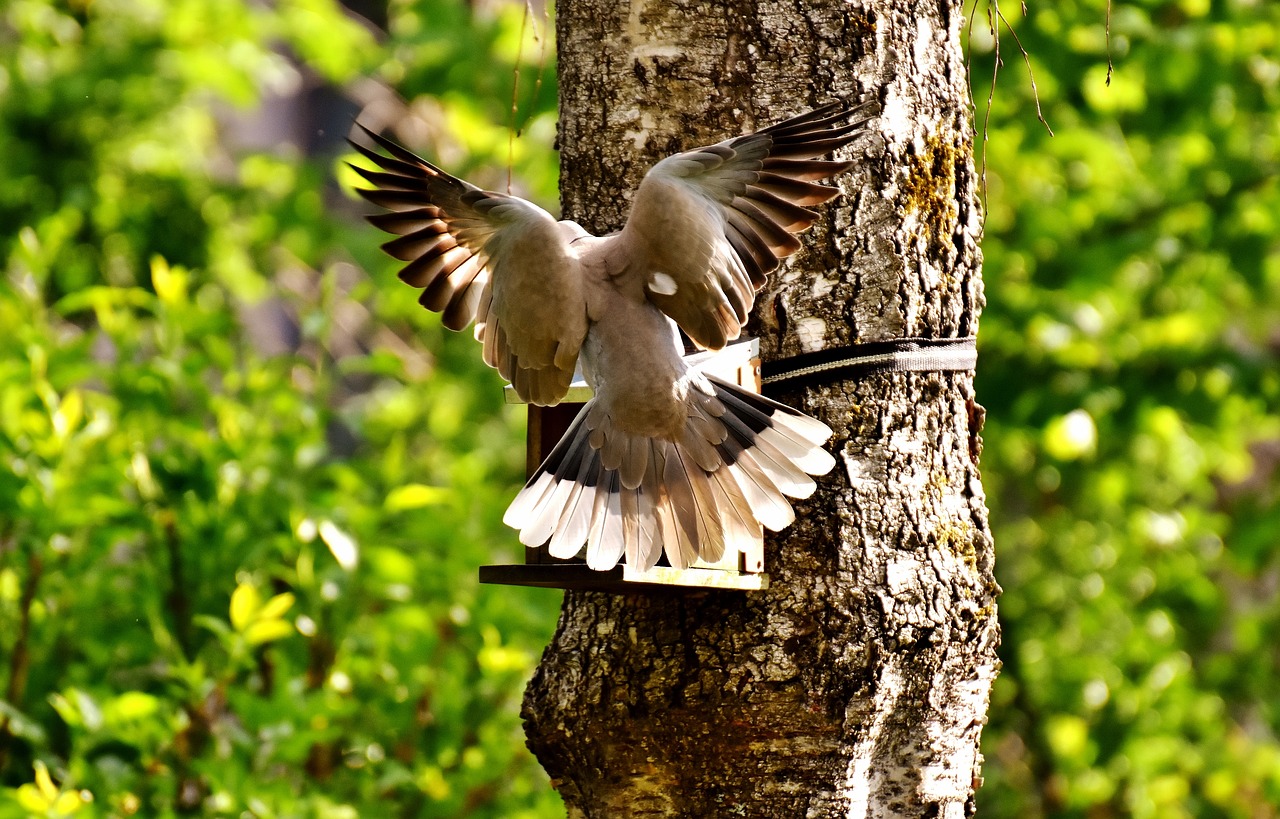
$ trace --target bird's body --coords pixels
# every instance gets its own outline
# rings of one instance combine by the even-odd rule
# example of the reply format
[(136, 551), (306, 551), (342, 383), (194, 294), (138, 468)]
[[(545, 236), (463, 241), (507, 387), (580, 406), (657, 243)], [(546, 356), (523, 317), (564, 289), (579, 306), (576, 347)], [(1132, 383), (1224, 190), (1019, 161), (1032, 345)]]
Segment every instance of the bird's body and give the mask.
[(821, 448), (831, 430), (813, 418), (693, 369), (684, 359), (681, 329), (700, 347), (717, 350), (738, 336), (765, 276), (800, 245), (792, 234), (807, 228), (818, 215), (805, 206), (828, 201), (837, 191), (814, 183), (848, 168), (848, 163), (816, 159), (856, 138), (866, 120), (848, 123), (855, 110), (835, 103), (759, 132), (666, 158), (649, 171), (636, 194), (625, 228), (600, 238), (521, 199), (471, 187), (383, 138), (370, 134), (392, 157), (355, 145), (386, 172), (356, 170), (379, 188), (361, 194), (392, 211), (370, 220), (401, 237), (383, 246), (407, 264), (400, 277), (423, 290), (423, 306), (443, 313), (446, 326), (459, 330), (474, 319), (485, 361), (499, 370), (526, 401), (549, 406), (564, 398), (578, 360), (594, 395), (503, 517), (529, 546), (546, 545), (555, 557), (573, 557), (585, 547), (588, 566), (608, 570), (622, 558), (635, 567), (651, 568), (664, 552), (673, 567), (719, 558), (726, 548), (743, 548), (795, 519), (787, 497), (807, 497), (835, 461)]
[[(612, 291), (601, 296), (601, 319), (590, 324), (582, 352), (583, 374), (594, 394), (600, 396), (603, 408), (618, 429), (630, 434), (672, 438), (683, 424), (683, 405), (688, 371), (677, 326), (653, 306), (609, 282), (604, 282), (599, 289)], [(636, 334), (611, 332), (608, 328), (618, 326), (635, 328)]]

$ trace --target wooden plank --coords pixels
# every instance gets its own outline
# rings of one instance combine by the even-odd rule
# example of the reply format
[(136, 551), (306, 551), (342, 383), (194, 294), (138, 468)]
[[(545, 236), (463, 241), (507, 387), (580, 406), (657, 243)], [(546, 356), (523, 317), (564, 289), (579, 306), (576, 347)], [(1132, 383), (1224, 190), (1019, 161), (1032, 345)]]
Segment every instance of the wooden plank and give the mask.
[(547, 588), (617, 592), (650, 592), (662, 589), (758, 591), (768, 589), (768, 575), (761, 573), (747, 574), (696, 568), (678, 570), (667, 567), (655, 567), (646, 572), (634, 571), (622, 564), (604, 572), (589, 569), (585, 564), (562, 563), (558, 564), (492, 565), (479, 567), (479, 581), (486, 584), (513, 585)]

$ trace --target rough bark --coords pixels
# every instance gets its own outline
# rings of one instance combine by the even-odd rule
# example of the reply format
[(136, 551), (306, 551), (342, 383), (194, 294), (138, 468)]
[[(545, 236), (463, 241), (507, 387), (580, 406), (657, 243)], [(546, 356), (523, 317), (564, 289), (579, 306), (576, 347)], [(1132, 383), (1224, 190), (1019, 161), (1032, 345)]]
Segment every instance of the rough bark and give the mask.
[[(841, 464), (798, 509), (798, 522), (766, 545), (772, 588), (762, 593), (566, 594), (558, 629), (525, 696), (527, 739), (575, 817), (676, 816), (828, 817), (959, 816), (971, 813), (980, 771), (979, 739), (998, 662), (992, 546), (976, 460), (981, 410), (974, 402), (971, 373), (879, 374), (780, 396), (833, 426), (831, 449)], [(648, 166), (669, 153), (763, 126), (838, 96), (869, 94), (882, 102), (878, 136), (854, 149), (860, 165), (840, 181), (844, 194), (806, 237), (806, 247), (758, 298), (751, 329), (768, 357), (902, 336), (956, 337), (974, 333), (982, 300), (971, 126), (957, 2), (706, 0), (560, 1), (558, 8), (562, 175), (564, 213), (596, 233), (620, 227), (631, 192)]]

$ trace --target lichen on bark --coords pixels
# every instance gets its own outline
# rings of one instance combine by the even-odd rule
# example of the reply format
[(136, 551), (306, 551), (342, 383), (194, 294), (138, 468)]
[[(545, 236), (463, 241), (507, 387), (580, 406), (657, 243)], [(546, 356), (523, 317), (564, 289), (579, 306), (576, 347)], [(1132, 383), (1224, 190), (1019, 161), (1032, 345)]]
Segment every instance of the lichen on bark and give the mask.
[[(971, 812), (980, 770), (979, 738), (998, 662), (992, 548), (976, 456), (981, 415), (968, 373), (879, 374), (777, 396), (831, 424), (838, 467), (798, 509), (797, 523), (765, 545), (771, 590), (757, 594), (676, 591), (637, 595), (567, 592), (556, 635), (525, 695), (528, 742), (561, 792), (571, 816), (960, 816)], [(958, 337), (975, 332), (982, 299), (971, 125), (959, 35), (960, 5), (878, 0), (818, 3), (662, 0), (596, 3), (562, 0), (557, 11), (561, 105), (562, 192), (565, 215), (594, 231), (617, 229), (625, 218), (628, 196), (651, 163), (672, 152), (767, 125), (836, 97), (873, 96), (883, 109), (874, 136), (852, 149), (858, 165), (839, 182), (845, 195), (824, 210), (824, 220), (805, 236), (806, 248), (760, 293), (749, 329), (768, 357), (902, 336)]]

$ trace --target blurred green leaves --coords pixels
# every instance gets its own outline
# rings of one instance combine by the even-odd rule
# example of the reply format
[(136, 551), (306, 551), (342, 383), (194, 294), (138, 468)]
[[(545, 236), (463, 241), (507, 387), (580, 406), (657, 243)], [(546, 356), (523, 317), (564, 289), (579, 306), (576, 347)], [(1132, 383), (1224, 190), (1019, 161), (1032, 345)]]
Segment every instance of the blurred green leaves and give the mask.
[(47, 768), (42, 762), (37, 761), (34, 766), (35, 772), (34, 782), (19, 786), (16, 792), (16, 800), (19, 806), (32, 815), (57, 819), (74, 815), (92, 799), (90, 794), (73, 791), (63, 791), (54, 784)]
[[(1279, 243), (1274, 218), (1280, 203), (1280, 6), (1248, 2), (1136, 2), (1111, 4), (1111, 52), (1116, 67), (1107, 86), (1106, 0), (1028, 5), (1028, 16), (1008, 16), (1029, 56), (1053, 138), (1036, 120), (1031, 86), (1007, 30), (1001, 44), (1005, 64), (991, 110), (986, 159), (989, 193), (984, 255), (988, 299), (980, 334), (979, 398), (989, 408), (982, 468), (997, 546), (1005, 661), (985, 735), (986, 787), (978, 794), (982, 816), (1273, 816), (1280, 802), (1280, 698), (1266, 682), (1280, 667), (1276, 644), (1260, 636), (1280, 629), (1274, 578), (1280, 567), (1280, 473), (1274, 452), (1280, 441), (1280, 374), (1275, 329), (1280, 326)], [(981, 108), (992, 69), (991, 36), (975, 23), (973, 80)]]
[[(499, 519), (524, 465), (518, 417), (502, 403), (497, 379), (477, 362), (470, 338), (451, 336), (401, 287), (332, 174), (338, 156), (305, 130), (275, 127), (297, 115), (291, 103), (321, 89), (340, 100), (368, 77), (402, 77), (374, 94), (440, 130), (447, 151), (472, 149), (448, 136), (442, 98), (493, 99), (465, 110), (484, 133), (505, 134), (520, 8), (474, 11), (459, 0), (391, 5), (384, 32), (326, 0), (275, 3), (14, 0), (0, 8), (0, 376), (0, 815), (557, 816), (558, 800), (521, 742), (517, 694), (554, 622), (556, 599), (547, 593), (480, 589), (474, 567), (521, 554)], [(538, 51), (525, 49), (521, 115), (546, 124), (553, 94), (531, 92)], [(555, 170), (550, 153), (526, 153), (518, 166), (546, 190)], [(495, 136), (480, 146), (494, 151), (461, 163), (505, 163), (506, 139)], [(441, 43), (467, 67), (442, 75)], [(273, 139), (252, 137), (264, 121)]]
[[(306, 128), (263, 143), (242, 137), (244, 118), (288, 119), (287, 101), (326, 87), (358, 100), (408, 143), (487, 187), (502, 189), (509, 151), (518, 187), (549, 205), (555, 196), (553, 83), (544, 23), (515, 4), (392, 0), (377, 28), (325, 0), (259, 3), (200, 0), (11, 0), (0, 9), (0, 668), (0, 815), (557, 816), (563, 810), (522, 745), (515, 699), (555, 618), (549, 592), (478, 588), (474, 567), (520, 553), (500, 519), (523, 463), (517, 422), (467, 338), (448, 334), (397, 282), (349, 191), (332, 181), (341, 158)], [(1109, 87), (1105, 0), (1073, 0), (1009, 17), (1027, 48), (1053, 138), (1035, 121), (1032, 91), (1006, 40), (987, 144), (988, 206), (980, 398), (989, 408), (983, 466), (999, 553), (1005, 661), (986, 734), (982, 816), (1261, 816), (1280, 804), (1280, 724), (1276, 531), (1280, 531), (1280, 377), (1274, 328), (1280, 325), (1280, 11), (1270, 3), (1148, 0), (1112, 5)], [(985, 100), (992, 38), (974, 25), (975, 96)], [(512, 96), (524, 138), (508, 139)]]

